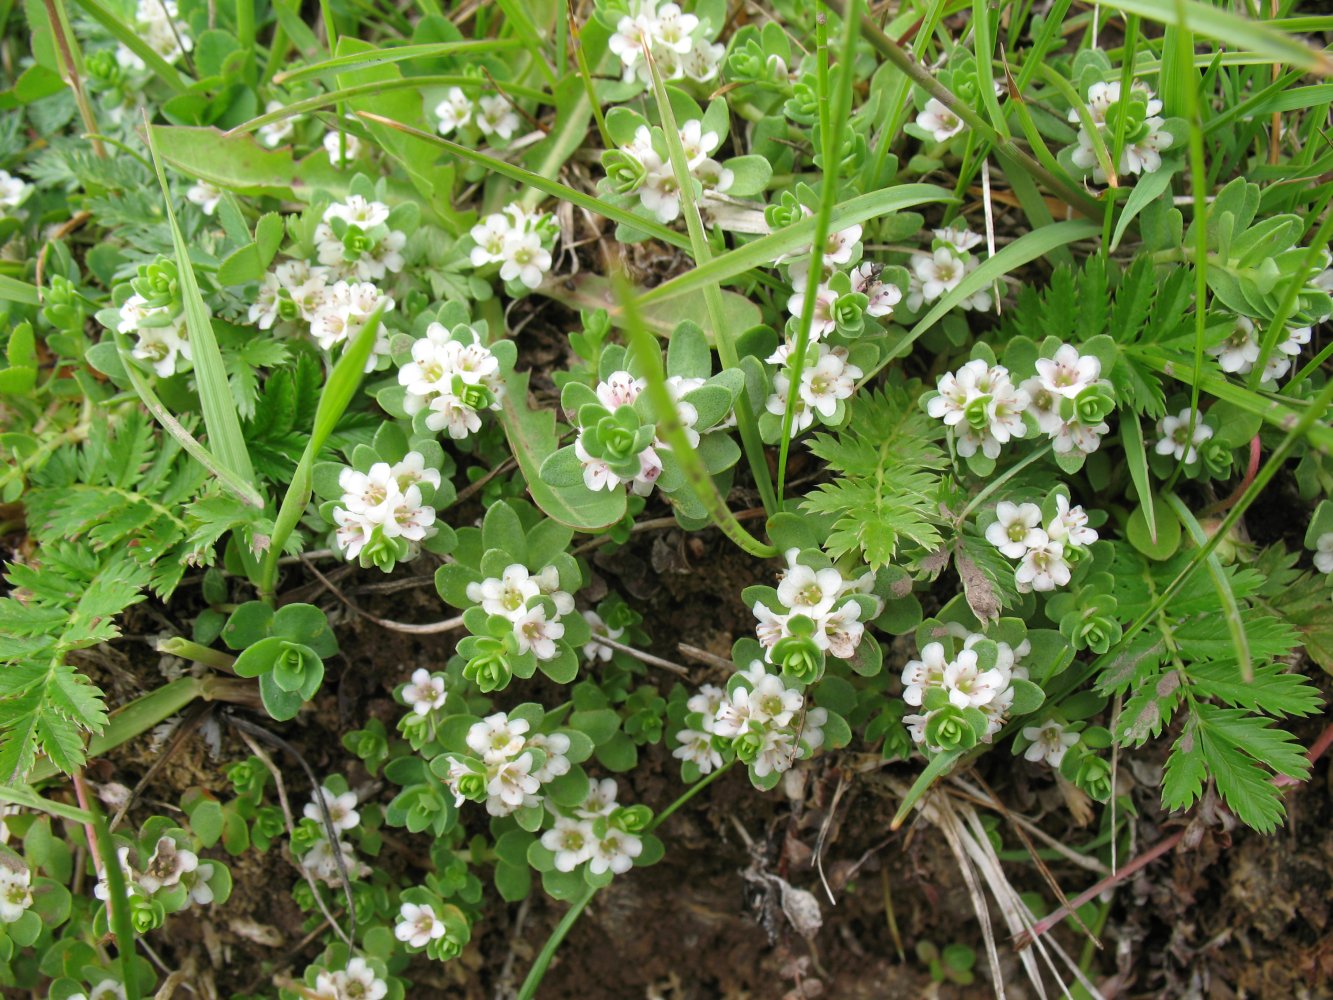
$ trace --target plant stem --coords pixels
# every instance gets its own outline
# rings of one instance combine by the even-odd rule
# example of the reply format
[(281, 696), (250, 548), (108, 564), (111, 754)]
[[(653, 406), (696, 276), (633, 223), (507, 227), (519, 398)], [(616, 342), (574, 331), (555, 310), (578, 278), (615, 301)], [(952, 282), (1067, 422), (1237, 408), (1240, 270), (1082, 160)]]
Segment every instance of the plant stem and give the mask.
[(1052, 445), (1048, 442), (992, 480), (970, 501), (959, 516), (957, 520), (960, 525), (969, 515), (997, 490), (1026, 467), (1046, 456), (1052, 450)]
[[(580, 895), (573, 900), (570, 908), (548, 938), (533, 964), (519, 991), (517, 1000), (532, 1000), (556, 951), (600, 887), (588, 885)], [(652, 820), (644, 832), (650, 833), (675, 812), (706, 787), (735, 765), (737, 759), (734, 758), (692, 786)]]
[(128, 1000), (137, 1000), (141, 997), (135, 964), (135, 937), (130, 911), (128, 891), (124, 872), (120, 865), (115, 843), (95, 797), (89, 796), (81, 773), (76, 773), (73, 778), (79, 799), (90, 815), (94, 845), (108, 889), (108, 916), (115, 938), (120, 961), (123, 987)]

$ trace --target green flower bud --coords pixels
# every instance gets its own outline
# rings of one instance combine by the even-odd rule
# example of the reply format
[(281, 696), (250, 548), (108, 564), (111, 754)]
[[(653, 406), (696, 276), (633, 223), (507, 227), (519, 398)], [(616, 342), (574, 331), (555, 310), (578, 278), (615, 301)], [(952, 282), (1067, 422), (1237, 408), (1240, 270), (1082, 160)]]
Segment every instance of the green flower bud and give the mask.
[(467, 383), (460, 374), (454, 374), (451, 384), (451, 389), (454, 395), (465, 405), (475, 410), (479, 411), (489, 408), (494, 401), (494, 395), (485, 385)]
[(485, 774), (477, 772), (470, 771), (457, 779), (456, 785), (457, 793), (469, 801), (482, 802), (487, 798), (487, 782)]
[(749, 728), (735, 737), (732, 746), (738, 758), (744, 763), (748, 765), (754, 762), (763, 748), (765, 742), (763, 734), (758, 728)]
[(146, 307), (153, 309), (169, 307), (174, 314), (180, 304), (180, 297), (177, 268), (173, 260), (159, 256), (153, 263), (140, 265), (137, 270), (137, 276), (131, 280), (131, 288), (146, 300)]
[(795, 224), (805, 217), (805, 211), (795, 194), (789, 191), (784, 191), (777, 202), (765, 207), (765, 220), (771, 229), (776, 230)]
[(1115, 398), (1108, 385), (1099, 382), (1086, 387), (1074, 399), (1062, 398), (1061, 403), (1061, 415), (1067, 419), (1073, 418), (1086, 425), (1095, 425), (1100, 423), (1115, 410)]
[(964, 419), (970, 427), (978, 431), (986, 429), (989, 425), (991, 420), (989, 409), (992, 400), (990, 394), (983, 394), (969, 401), (964, 408)]
[(483, 693), (501, 690), (507, 686), (512, 676), (512, 668), (509, 662), (509, 647), (504, 639), (486, 636), (476, 638), (473, 643), (476, 651), (467, 661), (464, 667), (464, 677), (476, 683)]
[(262, 793), (270, 774), (266, 767), (256, 758), (252, 756), (229, 767), (227, 771), (227, 777), (232, 784), (238, 797), (258, 798)]
[(653, 812), (647, 805), (638, 804), (627, 807), (617, 807), (610, 815), (610, 825), (627, 833), (639, 833), (647, 828), (653, 817)]
[(281, 639), (273, 664), (274, 681), (283, 691), (294, 692), (300, 690), (307, 683), (312, 672), (317, 671), (322, 675), (322, 662), (316, 653), (307, 646)]
[(344, 249), (344, 258), (350, 261), (354, 261), (366, 254), (374, 252), (376, 241), (365, 233), (358, 225), (348, 225), (341, 237)]
[(291, 836), (291, 845), (292, 853), (298, 857), (305, 854), (318, 843), (325, 838), (325, 832), (321, 821), (304, 818), (293, 828)]
[(1073, 784), (1101, 803), (1108, 801), (1112, 793), (1111, 772), (1109, 763), (1097, 755), (1085, 752), (1079, 761)]
[(399, 560), (406, 554), (407, 545), (403, 540), (386, 538), (380, 529), (376, 528), (374, 535), (359, 554), (359, 564), (365, 568), (374, 566), (387, 573), (391, 571)]
[(864, 312), (869, 298), (863, 293), (845, 293), (838, 296), (832, 307), (832, 316), (839, 332), (849, 336), (858, 333), (864, 328)]
[(793, 85), (791, 97), (784, 103), (783, 112), (788, 119), (798, 124), (809, 126), (815, 124), (819, 116), (820, 100), (816, 86), (805, 78)]
[(136, 892), (129, 895), (130, 920), (137, 933), (143, 934), (162, 926), (165, 921), (166, 914), (164, 905), (150, 896), (140, 894)]
[(1228, 476), (1232, 466), (1232, 453), (1230, 448), (1223, 442), (1214, 437), (1205, 443), (1200, 449), (1204, 466), (1210, 476), (1220, 479)]
[(750, 38), (744, 46), (738, 48), (728, 57), (726, 65), (729, 81), (738, 83), (757, 82), (766, 79), (765, 64), (765, 54), (762, 46), (756, 38)]
[(1081, 610), (1071, 612), (1061, 617), (1059, 625), (1061, 632), (1077, 650), (1090, 649), (1099, 655), (1104, 653), (1121, 638), (1123, 630), (1119, 622), (1111, 615), (1091, 614)]
[(111, 49), (104, 49), (85, 54), (84, 65), (93, 89), (101, 90), (119, 87), (124, 80), (124, 70)]
[(967, 750), (977, 743), (977, 733), (965, 717), (962, 710), (952, 704), (933, 711), (926, 723), (926, 743), (931, 746), (937, 746), (944, 750)]
[(774, 644), (771, 653), (772, 662), (780, 664), (783, 675), (803, 685), (813, 684), (822, 674), (825, 662), (824, 653), (814, 641), (815, 623), (806, 615), (795, 615), (788, 621), (788, 629), (792, 634), (783, 637)]
[(602, 163), (612, 190), (617, 194), (630, 194), (640, 189), (646, 179), (647, 172), (642, 162), (634, 155), (622, 150), (608, 150), (602, 154)]

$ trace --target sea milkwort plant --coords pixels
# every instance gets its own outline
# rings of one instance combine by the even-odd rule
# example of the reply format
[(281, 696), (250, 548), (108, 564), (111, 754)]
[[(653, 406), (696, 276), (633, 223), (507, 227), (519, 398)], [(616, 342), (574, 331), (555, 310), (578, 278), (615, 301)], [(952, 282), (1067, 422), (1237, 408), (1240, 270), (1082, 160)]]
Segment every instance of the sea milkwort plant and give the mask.
[(4, 7), (0, 91), (0, 992), (68, 1000), (180, 996), (347, 1000), (436, 996), (894, 996), (988, 980), (999, 995), (1326, 995), (1333, 980), (1307, 927), (1324, 925), (1326, 705), (1333, 665), (1333, 222), (1327, 149), (1333, 26), (1316, 5), (904, 3), (687, 0), (385, 4), (47, 0)]

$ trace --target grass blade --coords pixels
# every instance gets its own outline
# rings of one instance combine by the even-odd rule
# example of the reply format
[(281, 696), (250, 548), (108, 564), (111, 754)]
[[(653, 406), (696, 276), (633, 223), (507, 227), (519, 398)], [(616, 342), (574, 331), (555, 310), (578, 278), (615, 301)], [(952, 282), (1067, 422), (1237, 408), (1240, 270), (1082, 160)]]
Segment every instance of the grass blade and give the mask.
[(747, 552), (759, 558), (772, 558), (778, 554), (776, 548), (758, 540), (745, 529), (728, 508), (702, 458), (690, 444), (667, 386), (660, 349), (656, 340), (644, 325), (630, 284), (622, 273), (617, 272), (613, 279), (613, 286), (620, 304), (629, 344), (644, 364), (648, 393), (658, 417), (658, 432), (664, 438), (682, 469), (692, 491), (707, 510), (715, 525), (731, 540)]
[(358, 52), (335, 56), (274, 76), (273, 84), (284, 86), (337, 71), (342, 71), (418, 59), (485, 53), (524, 47), (521, 39), (486, 39), (482, 40), (407, 45), (364, 52)]
[(1156, 545), (1157, 539), (1156, 515), (1153, 494), (1150, 488), (1148, 466), (1142, 428), (1137, 415), (1126, 411), (1121, 418), (1120, 425), (1122, 444), (1124, 448), (1129, 473), (1139, 497), (1151, 541)]
[[(695, 184), (681, 140), (679, 129), (664, 83), (649, 47), (645, 44), (642, 53), (648, 67), (671, 165), (679, 189), (681, 213), (686, 223), (692, 253), (696, 266), (706, 266), (712, 257), (695, 194)], [(747, 395), (743, 392), (737, 399), (735, 409), (742, 445), (765, 510), (771, 517), (779, 508), (757, 423)], [(725, 327), (721, 289), (717, 281), (707, 281), (701, 288), (716, 335), (716, 346), (723, 368), (739, 369), (739, 358), (731, 331)]]
[(277, 576), (278, 562), (288, 537), (304, 512), (312, 492), (313, 464), (351, 401), (363, 378), (365, 365), (373, 349), (383, 310), (382, 304), (367, 319), (354, 338), (347, 343), (321, 394), (314, 417), (311, 435), (281, 503), (257, 583), (261, 597), (271, 600)]
[[(812, 243), (815, 229), (815, 217), (807, 218), (699, 264), (695, 268), (648, 291), (640, 300), (645, 306), (677, 297), (697, 294), (709, 284), (721, 283), (773, 262), (801, 247)], [(830, 218), (830, 228), (835, 231), (920, 204), (952, 202), (956, 200), (950, 191), (932, 184), (905, 184), (857, 196), (835, 207)]]
[(198, 287), (186, 245), (171, 203), (170, 192), (151, 128), (145, 114), (145, 134), (163, 196), (174, 247), (187, 328), (191, 345), (197, 385), (210, 444), (220, 463), (238, 479), (253, 485), (255, 478), (249, 454), (243, 437), (221, 354), (213, 331), (209, 314)]
[(433, 143), (461, 159), (481, 166), (490, 171), (536, 189), (547, 195), (570, 203), (613, 221), (633, 228), (680, 249), (689, 249), (689, 241), (678, 233), (654, 221), (645, 219), (596, 197), (591, 196), (519, 166), (394, 120), (370, 112), (358, 111), (357, 116), (371, 122), (385, 126)]
[(944, 296), (908, 331), (902, 335), (876, 367), (866, 374), (858, 384), (858, 389), (866, 384), (891, 361), (905, 352), (907, 348), (959, 303), (1019, 267), (1070, 243), (1097, 235), (1101, 228), (1092, 222), (1073, 220), (1059, 222), (1047, 227), (1029, 232), (981, 263), (977, 269), (966, 276), (951, 292)]
[[(1248, 637), (1234, 593), (1215, 552), (1207, 553), (1204, 563), (1220, 600), (1236, 654), (1242, 677), (1247, 683), (1253, 680), (1253, 666)], [(1164, 499), (1186, 528), (1196, 544), (1201, 547), (1207, 543), (1208, 537), (1186, 504), (1173, 491), (1164, 493)]]

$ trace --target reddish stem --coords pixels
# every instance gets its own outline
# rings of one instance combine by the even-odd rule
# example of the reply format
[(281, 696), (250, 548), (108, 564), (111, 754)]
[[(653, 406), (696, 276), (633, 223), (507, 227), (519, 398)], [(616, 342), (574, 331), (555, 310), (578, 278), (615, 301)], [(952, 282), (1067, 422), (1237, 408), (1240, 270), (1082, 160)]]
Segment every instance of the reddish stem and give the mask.
[[(1182, 838), (1186, 830), (1182, 828), (1166, 838), (1046, 917), (1036, 922), (1031, 929), (1017, 936), (1014, 945), (1020, 950), (1030, 946), (1035, 939), (1062, 921), (1074, 911), (1106, 890), (1119, 884), (1144, 867), (1173, 849)], [(1328, 724), (1306, 754), (1311, 766), (1333, 746), (1333, 724)], [(1278, 788), (1301, 784), (1303, 780), (1277, 774), (1271, 781)], [(1256, 437), (1252, 453), (1257, 454), (1257, 441)]]

